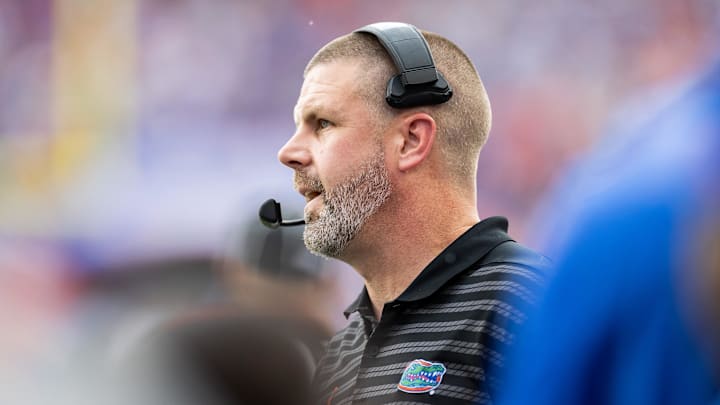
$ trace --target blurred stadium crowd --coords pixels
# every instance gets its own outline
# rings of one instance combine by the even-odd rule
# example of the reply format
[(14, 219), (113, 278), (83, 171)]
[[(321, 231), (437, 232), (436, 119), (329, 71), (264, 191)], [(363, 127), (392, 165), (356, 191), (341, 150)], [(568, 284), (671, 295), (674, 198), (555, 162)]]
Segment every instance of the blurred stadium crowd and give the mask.
[[(360, 283), (352, 271), (339, 264), (323, 261), (297, 250), (299, 236), (290, 232), (272, 235), (259, 228), (255, 216), (260, 202), (278, 196), (290, 212), (301, 213), (303, 200), (291, 191), (291, 172), (277, 162), (275, 153), (293, 131), (292, 113), (306, 61), (326, 41), (370, 22), (401, 20), (447, 36), (466, 50), (480, 71), (493, 105), (493, 130), (479, 163), (478, 189), (480, 214), (509, 216), (513, 235), (539, 249), (547, 243), (534, 228), (537, 203), (552, 181), (600, 135), (608, 123), (657, 85), (672, 83), (706, 63), (720, 39), (720, 7), (715, 0), (581, 0), (432, 1), (226, 0), (0, 0), (0, 328), (0, 403), (77, 403), (73, 388), (88, 389), (88, 375), (120, 358), (140, 335), (177, 314), (228, 306), (247, 314), (263, 312), (311, 317), (323, 332), (342, 325), (341, 309), (352, 299)], [(267, 247), (283, 245), (280, 254)], [(104, 396), (100, 383), (92, 388)]]

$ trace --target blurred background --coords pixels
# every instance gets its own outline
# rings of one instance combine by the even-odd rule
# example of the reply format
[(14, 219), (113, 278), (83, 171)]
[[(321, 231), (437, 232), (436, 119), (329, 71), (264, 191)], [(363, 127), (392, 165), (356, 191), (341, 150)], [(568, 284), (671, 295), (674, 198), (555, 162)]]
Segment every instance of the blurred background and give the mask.
[(280, 199), (289, 214), (302, 212), (303, 199), (292, 191), (291, 171), (277, 162), (276, 153), (293, 132), (292, 109), (301, 85), (304, 65), (319, 47), (336, 37), (371, 22), (398, 20), (444, 35), (459, 44), (473, 59), (487, 87), (494, 113), (491, 139), (481, 154), (478, 178), (480, 216), (503, 215), (510, 218), (511, 235), (540, 250), (546, 242), (533, 237), (533, 215), (541, 196), (563, 169), (592, 144), (609, 122), (652, 97), (656, 85), (678, 82), (707, 62), (720, 37), (720, 6), (716, 0), (562, 0), (447, 1), (210, 0), (0, 0), (0, 329), (0, 403), (77, 403), (76, 391), (93, 390), (102, 398), (105, 387), (91, 382), (97, 371), (114, 362), (142, 335), (165, 320), (200, 309), (222, 307), (248, 314), (264, 312), (311, 318), (329, 332), (343, 325), (341, 311), (352, 300), (362, 284), (347, 266), (309, 256), (299, 247), (300, 233), (269, 234), (256, 221), (258, 205), (271, 196)]

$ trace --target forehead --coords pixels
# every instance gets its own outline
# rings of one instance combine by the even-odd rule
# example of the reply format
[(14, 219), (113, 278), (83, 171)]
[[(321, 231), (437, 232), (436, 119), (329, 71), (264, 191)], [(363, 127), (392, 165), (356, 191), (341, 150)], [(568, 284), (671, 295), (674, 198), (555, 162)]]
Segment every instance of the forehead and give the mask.
[(296, 117), (304, 115), (317, 109), (330, 110), (341, 110), (354, 106), (362, 101), (359, 92), (360, 72), (359, 63), (354, 63), (350, 61), (340, 61), (318, 64), (308, 71), (304, 80), (294, 112)]

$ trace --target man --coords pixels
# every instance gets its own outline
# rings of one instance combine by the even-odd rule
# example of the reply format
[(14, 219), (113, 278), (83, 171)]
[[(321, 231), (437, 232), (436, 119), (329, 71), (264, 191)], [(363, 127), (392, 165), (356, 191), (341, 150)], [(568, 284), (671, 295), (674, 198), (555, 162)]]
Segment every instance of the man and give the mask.
[[(490, 129), (490, 105), (482, 83), (471, 61), (456, 45), (441, 36), (422, 31), (440, 76), (452, 87), (452, 96), (438, 103), (391, 107), (386, 99), (386, 82), (399, 72), (376, 33), (356, 32), (337, 38), (318, 51), (305, 68), (303, 85), (294, 112), (297, 131), (278, 153), (280, 161), (295, 170), (295, 188), (306, 197), (304, 242), (311, 252), (347, 262), (365, 279), (365, 289), (346, 311), (350, 324), (330, 341), (328, 351), (319, 364), (315, 380), (321, 403), (451, 403), (490, 402), (495, 368), (503, 364), (503, 350), (512, 340), (513, 328), (524, 319), (523, 307), (530, 302), (541, 277), (536, 269), (544, 264), (544, 258), (512, 241), (507, 234), (507, 220), (499, 216), (479, 221), (476, 205), (476, 172), (478, 155)], [(390, 23), (370, 26), (393, 35), (399, 32), (412, 35), (413, 26)]]

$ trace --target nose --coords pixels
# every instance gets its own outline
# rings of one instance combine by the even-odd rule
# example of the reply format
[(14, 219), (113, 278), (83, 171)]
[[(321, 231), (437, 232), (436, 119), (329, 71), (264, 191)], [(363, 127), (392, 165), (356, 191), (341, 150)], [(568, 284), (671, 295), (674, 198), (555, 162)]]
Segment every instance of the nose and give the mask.
[(299, 132), (296, 132), (278, 152), (278, 158), (280, 162), (289, 167), (296, 170), (305, 167), (311, 163), (311, 155), (307, 146), (304, 142)]

